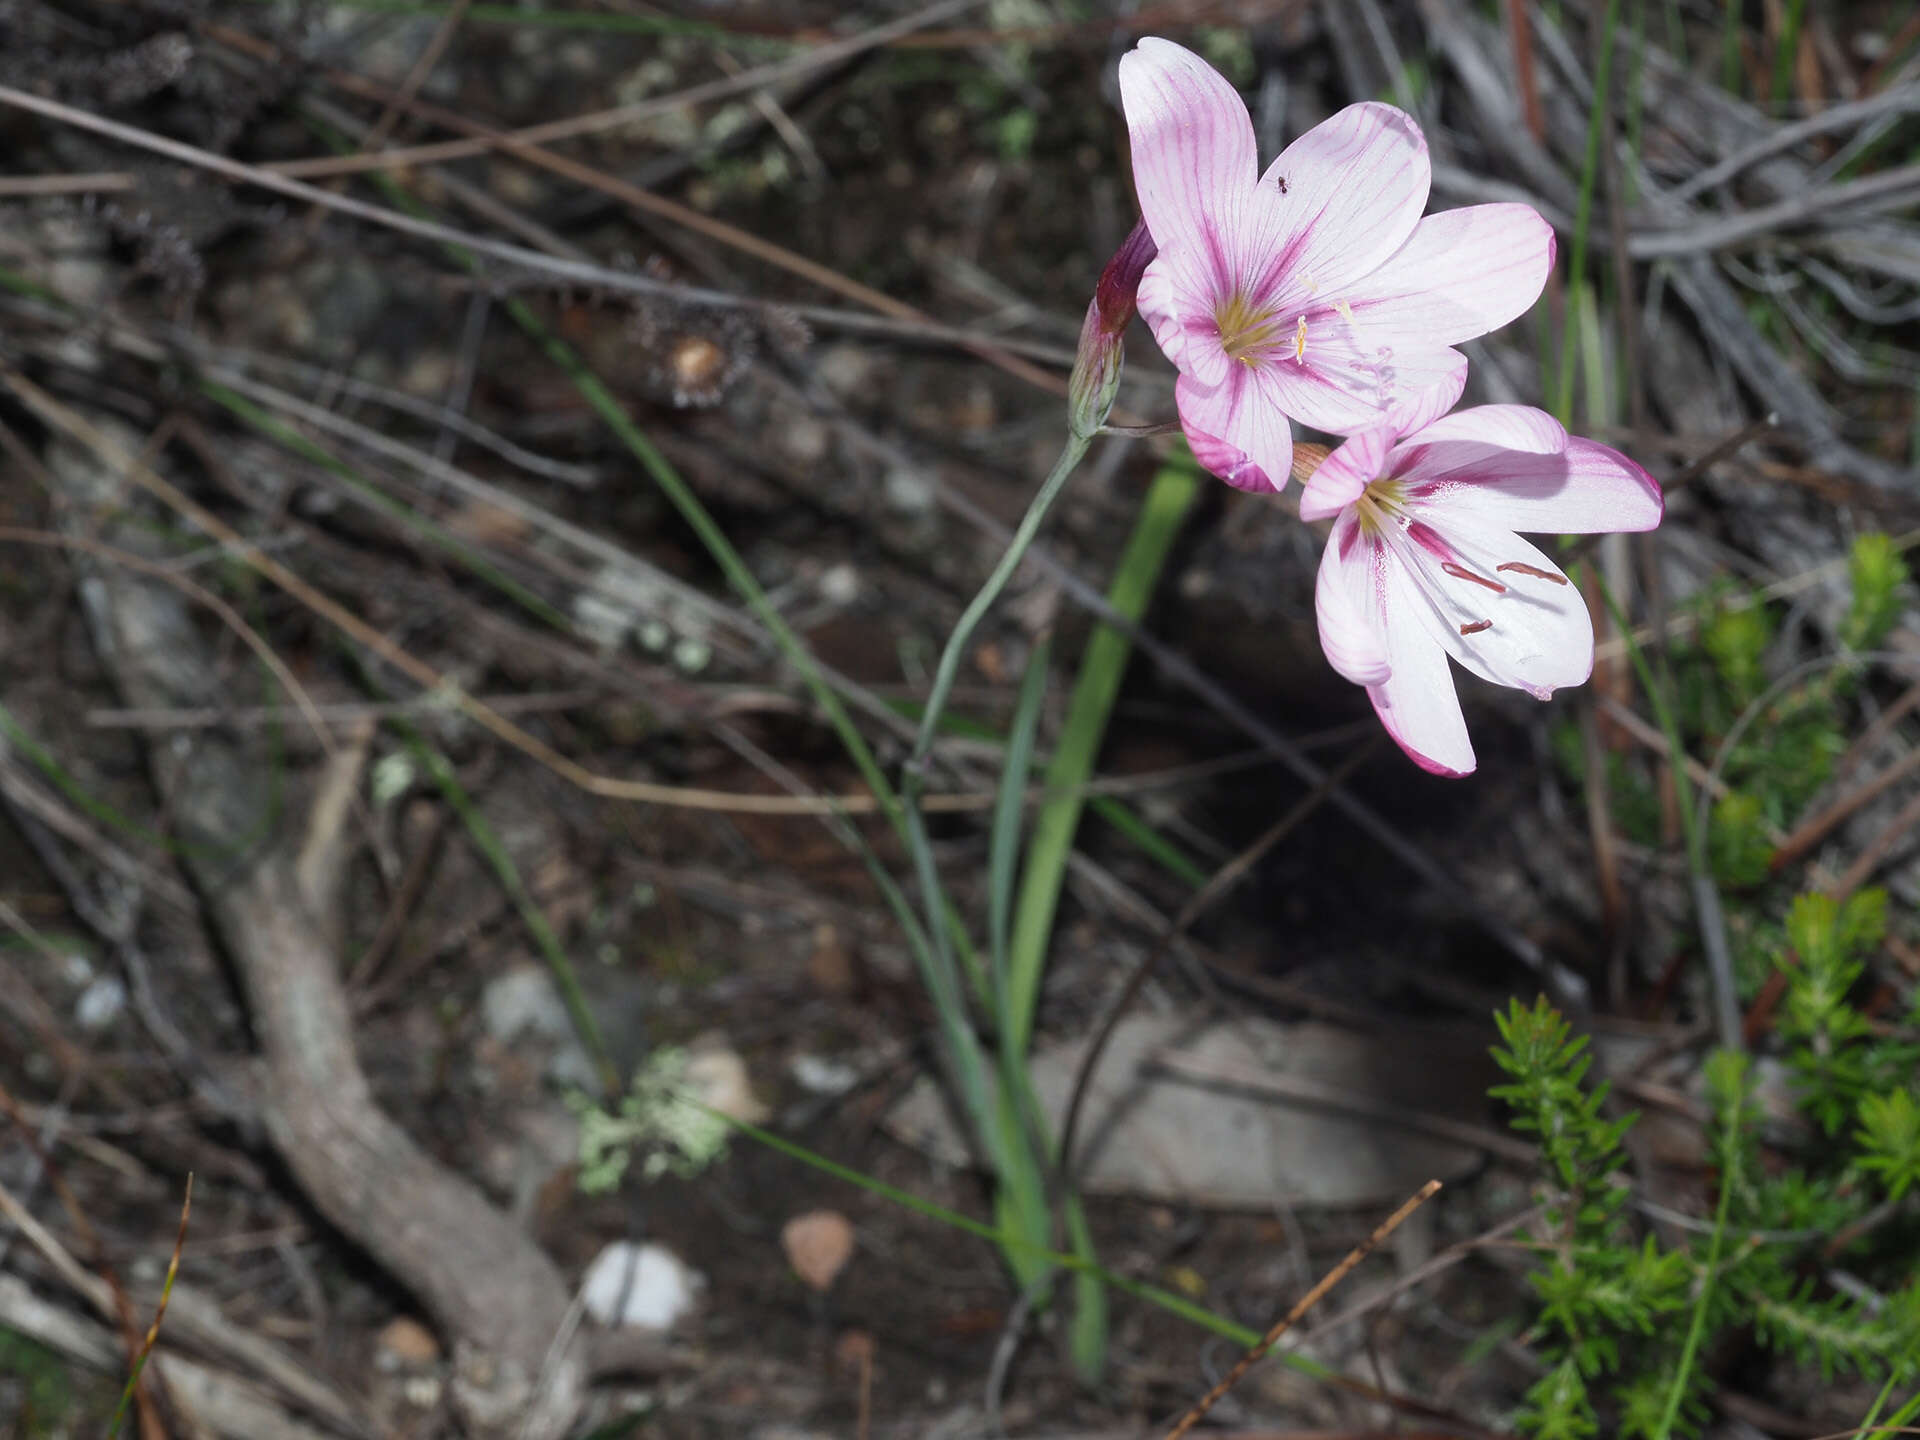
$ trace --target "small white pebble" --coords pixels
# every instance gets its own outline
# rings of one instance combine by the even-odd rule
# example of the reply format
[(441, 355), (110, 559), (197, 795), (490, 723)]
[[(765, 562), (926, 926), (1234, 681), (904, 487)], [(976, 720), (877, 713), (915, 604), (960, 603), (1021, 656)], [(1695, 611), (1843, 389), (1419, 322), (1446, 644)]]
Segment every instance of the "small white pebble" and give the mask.
[(126, 987), (117, 976), (106, 975), (94, 980), (80, 995), (75, 1008), (75, 1022), (83, 1030), (91, 1033), (101, 1031), (112, 1025), (125, 1009), (127, 998)]
[(604, 1326), (667, 1330), (692, 1309), (706, 1280), (664, 1247), (650, 1243), (638, 1246), (621, 1240), (606, 1246), (589, 1266), (581, 1286), (581, 1302), (588, 1315)]
[(829, 567), (819, 578), (817, 584), (821, 598), (831, 604), (841, 606), (852, 604), (860, 594), (860, 579), (858, 573), (851, 564), (841, 563)]

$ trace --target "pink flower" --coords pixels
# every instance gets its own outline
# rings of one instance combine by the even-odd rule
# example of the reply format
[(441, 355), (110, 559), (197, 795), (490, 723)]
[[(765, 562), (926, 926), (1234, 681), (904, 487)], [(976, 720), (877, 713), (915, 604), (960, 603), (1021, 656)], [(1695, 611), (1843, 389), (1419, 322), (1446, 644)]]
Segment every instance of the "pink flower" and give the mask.
[(1288, 418), (1342, 436), (1400, 417), (1437, 386), (1457, 385), (1467, 360), (1450, 346), (1506, 324), (1534, 303), (1553, 260), (1553, 232), (1531, 207), (1515, 204), (1478, 205), (1421, 218), (1431, 182), (1426, 144), (1412, 118), (1392, 106), (1369, 102), (1348, 107), (1294, 141), (1261, 176), (1247, 108), (1227, 81), (1192, 53), (1164, 39), (1146, 38), (1120, 61), (1119, 80), (1131, 137), (1137, 199), (1159, 253), (1142, 278), (1137, 304), (1178, 371), (1177, 406), (1189, 443), (1202, 465), (1239, 488), (1278, 490), (1289, 476), (1292, 443)]
[(1522, 688), (1543, 701), (1558, 687), (1582, 683), (1592, 671), (1593, 631), (1583, 597), (1551, 559), (1513, 532), (1578, 533), (1649, 530), (1662, 519), (1663, 499), (1656, 481), (1614, 449), (1569, 435), (1544, 411), (1498, 404), (1432, 418), (1458, 398), (1456, 386), (1433, 394), (1423, 411), (1354, 436), (1332, 453), (1307, 483), (1300, 502), (1303, 519), (1335, 517), (1316, 581), (1316, 612), (1321, 643), (1332, 667), (1366, 691), (1392, 738), (1425, 770), (1453, 777), (1472, 773), (1476, 763), (1446, 657), (1492, 683)]

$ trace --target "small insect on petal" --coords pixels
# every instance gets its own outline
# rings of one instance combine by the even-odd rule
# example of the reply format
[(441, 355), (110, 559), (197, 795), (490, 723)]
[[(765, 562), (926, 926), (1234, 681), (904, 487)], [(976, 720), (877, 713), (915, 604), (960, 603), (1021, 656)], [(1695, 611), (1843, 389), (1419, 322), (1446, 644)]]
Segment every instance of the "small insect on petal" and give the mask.
[(1459, 625), (1459, 632), (1463, 637), (1483, 632), (1492, 628), (1493, 623), (1489, 618), (1468, 624)]
[(1507, 588), (1498, 582), (1478, 574), (1454, 562), (1445, 562), (1440, 566), (1443, 572), (1455, 578), (1479, 585), (1497, 594), (1504, 594)]
[(1523, 562), (1505, 562), (1496, 567), (1497, 572), (1516, 572), (1534, 578), (1564, 586), (1570, 583), (1566, 576), (1539, 568)]

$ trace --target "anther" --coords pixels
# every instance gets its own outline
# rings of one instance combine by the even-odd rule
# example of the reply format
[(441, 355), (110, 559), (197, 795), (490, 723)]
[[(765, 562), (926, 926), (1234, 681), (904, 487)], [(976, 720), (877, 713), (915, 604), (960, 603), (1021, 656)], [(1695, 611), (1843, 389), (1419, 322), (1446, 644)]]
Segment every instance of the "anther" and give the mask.
[(1497, 594), (1504, 594), (1507, 587), (1498, 582), (1478, 574), (1454, 562), (1444, 562), (1441, 566), (1442, 571), (1455, 578), (1479, 585)]
[(1523, 562), (1506, 562), (1496, 567), (1497, 572), (1513, 571), (1534, 578), (1551, 582), (1562, 586), (1570, 584), (1566, 576), (1539, 568)]
[(1303, 362), (1307, 343), (1307, 321), (1304, 315), (1298, 318), (1294, 345), (1296, 362)]
[(1470, 624), (1463, 624), (1459, 626), (1459, 632), (1463, 637), (1472, 635), (1492, 629), (1493, 623), (1490, 619), (1484, 619)]

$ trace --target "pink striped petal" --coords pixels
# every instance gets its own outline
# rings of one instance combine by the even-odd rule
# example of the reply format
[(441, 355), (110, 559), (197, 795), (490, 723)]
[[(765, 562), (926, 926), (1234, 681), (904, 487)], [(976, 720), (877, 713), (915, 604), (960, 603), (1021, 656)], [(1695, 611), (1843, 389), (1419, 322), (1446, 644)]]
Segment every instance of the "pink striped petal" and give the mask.
[(1253, 194), (1258, 170), (1256, 141), (1246, 107), (1233, 87), (1215, 70), (1185, 48), (1164, 39), (1147, 36), (1119, 62), (1119, 86), (1131, 140), (1135, 187), (1143, 217), (1162, 252), (1190, 244), (1198, 228), (1211, 225), (1230, 232)]
[[(1448, 506), (1443, 529), (1433, 524), (1425, 547), (1405, 539), (1395, 547), (1412, 586), (1424, 602), (1394, 616), (1395, 622), (1416, 624), (1467, 669), (1492, 683), (1522, 689), (1544, 701), (1558, 688), (1584, 683), (1592, 670), (1593, 626), (1583, 597), (1553, 562), (1532, 545), (1500, 527), (1473, 523)], [(1441, 568), (1448, 563), (1482, 578), (1479, 582)], [(1416, 510), (1415, 514), (1439, 519), (1439, 508)]]
[[(1434, 446), (1423, 459), (1422, 489), (1414, 503), (1434, 524), (1450, 528), (1457, 524), (1488, 526), (1527, 533), (1566, 534), (1651, 530), (1661, 522), (1664, 501), (1659, 485), (1644, 469), (1614, 449), (1574, 436), (1559, 455), (1530, 454), (1512, 450), (1493, 450), (1461, 440)], [(1447, 465), (1447, 451), (1457, 452), (1457, 459), (1435, 485), (1433, 467)]]
[(1458, 401), (1464, 390), (1468, 371), (1467, 359), (1457, 352), (1451, 352), (1455, 357), (1453, 365), (1440, 380), (1415, 393), (1411, 400), (1404, 400), (1394, 408), (1392, 424), (1402, 436), (1418, 433), (1444, 416)]
[(1144, 272), (1137, 295), (1138, 308), (1163, 352), (1179, 371), (1210, 387), (1225, 382), (1230, 362), (1222, 346), (1215, 311), (1215, 298), (1224, 283), (1216, 278), (1203, 250), (1164, 248)]
[(1430, 163), (1425, 139), (1411, 117), (1389, 104), (1367, 102), (1347, 107), (1296, 139), (1269, 167), (1262, 178), (1262, 192), (1279, 192), (1286, 231), (1251, 291), (1287, 310), (1301, 311), (1345, 293), (1351, 284), (1389, 259), (1414, 232), (1430, 189)]
[(1288, 413), (1305, 425), (1333, 434), (1348, 435), (1386, 422), (1404, 431), (1407, 421), (1430, 417), (1442, 398), (1449, 393), (1456, 397), (1465, 380), (1466, 357), (1451, 349), (1434, 347), (1362, 353), (1336, 322), (1309, 329), (1302, 360), (1286, 357), (1262, 366), (1263, 375), (1271, 377), (1265, 388)]
[(1394, 438), (1394, 430), (1383, 426), (1360, 432), (1332, 451), (1307, 482), (1301, 496), (1300, 515), (1303, 520), (1316, 521), (1335, 514), (1358, 499), (1367, 486), (1382, 475)]
[(1453, 345), (1500, 328), (1528, 310), (1539, 296), (1556, 251), (1552, 229), (1531, 207), (1521, 204), (1488, 204), (1438, 212), (1420, 221), (1403, 248), (1343, 291), (1363, 346)]
[(1384, 684), (1390, 677), (1382, 609), (1382, 548), (1359, 535), (1356, 517), (1349, 513), (1336, 523), (1324, 549), (1316, 580), (1315, 607), (1320, 643), (1331, 666), (1346, 679), (1365, 686)]
[(1387, 679), (1368, 687), (1368, 696), (1389, 734), (1418, 765), (1434, 774), (1457, 777), (1472, 773), (1477, 766), (1445, 651), (1428, 628), (1415, 618), (1427, 603), (1400, 563), (1389, 563), (1385, 568)]
[(1184, 374), (1176, 383), (1176, 405), (1190, 447), (1201, 466), (1236, 488), (1253, 491), (1280, 491), (1291, 475), (1292, 439), (1286, 414), (1260, 392), (1260, 374), (1240, 365), (1230, 365), (1225, 382), (1211, 388)]
[(1517, 405), (1487, 405), (1449, 413), (1408, 434), (1404, 443), (1411, 447), (1446, 441), (1464, 441), (1507, 450), (1553, 455), (1565, 450), (1569, 433), (1552, 416), (1537, 408)]

